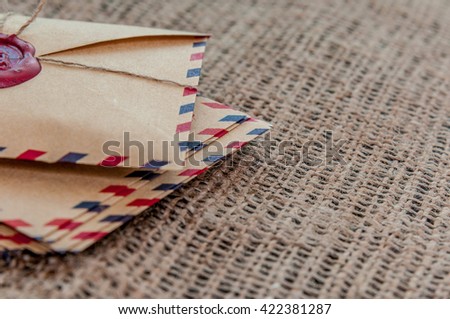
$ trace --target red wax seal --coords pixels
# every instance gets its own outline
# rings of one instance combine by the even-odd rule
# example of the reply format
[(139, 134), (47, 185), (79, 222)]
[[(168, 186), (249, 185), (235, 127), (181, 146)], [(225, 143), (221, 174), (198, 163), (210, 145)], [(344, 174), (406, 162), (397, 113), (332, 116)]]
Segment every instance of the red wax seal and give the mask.
[(34, 57), (35, 49), (31, 44), (20, 39), (15, 35), (7, 35), (0, 33), (0, 88), (6, 88), (18, 85), (31, 79), (38, 75), (41, 70), (41, 66), (38, 60)]

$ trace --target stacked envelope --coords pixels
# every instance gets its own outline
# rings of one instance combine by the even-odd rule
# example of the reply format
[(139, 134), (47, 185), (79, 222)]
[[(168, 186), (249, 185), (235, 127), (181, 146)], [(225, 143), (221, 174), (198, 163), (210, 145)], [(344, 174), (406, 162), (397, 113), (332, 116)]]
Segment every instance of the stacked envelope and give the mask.
[[(43, 70), (35, 77), (19, 85), (0, 90), (0, 250), (28, 250), (37, 253), (82, 251), (206, 170), (225, 156), (234, 152), (270, 128), (268, 124), (209, 99), (198, 96), (196, 88), (198, 84), (207, 36), (185, 32), (60, 20), (38, 19), (19, 37), (34, 46)], [(25, 17), (13, 16), (7, 20), (3, 33), (12, 35), (25, 21)]]

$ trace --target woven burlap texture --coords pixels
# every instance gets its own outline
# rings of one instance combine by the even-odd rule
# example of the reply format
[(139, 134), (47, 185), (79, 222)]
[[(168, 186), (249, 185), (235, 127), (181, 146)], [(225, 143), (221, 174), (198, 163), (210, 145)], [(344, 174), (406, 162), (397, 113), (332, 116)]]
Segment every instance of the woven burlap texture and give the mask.
[[(0, 297), (76, 297), (231, 298), (240, 297), (401, 298), (450, 297), (450, 174), (449, 170), (450, 84), (450, 3), (446, 1), (322, 1), (227, 1), (174, 0), (134, 1), (50, 1), (42, 15), (48, 17), (168, 28), (212, 33), (203, 70), (201, 91), (206, 95), (274, 124), (271, 153), (266, 143), (256, 142), (247, 145), (242, 153), (195, 180), (87, 251), (78, 255), (43, 257), (18, 254), (0, 266)], [(309, 149), (309, 156), (325, 161), (325, 144), (331, 140), (345, 142), (340, 149), (343, 162), (315, 164), (302, 158), (302, 150)], [(10, 0), (10, 9), (23, 14), (31, 13), (37, 1)], [(258, 155), (254, 161), (247, 160), (254, 154)]]

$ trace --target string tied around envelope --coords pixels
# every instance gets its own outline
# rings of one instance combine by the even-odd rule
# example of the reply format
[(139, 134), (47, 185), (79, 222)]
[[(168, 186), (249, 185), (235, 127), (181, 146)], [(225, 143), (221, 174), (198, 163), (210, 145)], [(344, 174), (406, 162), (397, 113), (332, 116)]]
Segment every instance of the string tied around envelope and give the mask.
[[(30, 17), (29, 18), (19, 29), (14, 35), (18, 36), (29, 26), (33, 23), (39, 14), (41, 12), (47, 1), (48, 0), (40, 0), (37, 6)], [(0, 31), (2, 31), (5, 24), (8, 18), (12, 15), (13, 15), (13, 12), (9, 11), (8, 11), (4, 17), (0, 20)], [(8, 1), (6, 0), (6, 4), (8, 4)]]
[[(173, 85), (185, 88), (191, 88), (195, 89), (192, 85), (178, 82), (167, 79), (163, 79), (150, 76), (146, 76), (132, 73), (124, 71), (116, 70), (102, 67), (98, 67), (88, 66), (88, 65), (60, 60), (47, 57), (39, 57), (38, 60), (42, 62), (56, 64), (68, 67), (75, 67), (90, 70), (97, 71), (108, 72), (130, 76), (150, 80), (161, 83)], [(46, 4), (47, 0), (40, 0), (37, 6), (30, 17), (28, 19), (19, 29), (14, 35), (18, 36), (34, 22)], [(0, 21), (0, 32), (2, 32), (4, 26), (7, 20), (14, 12), (8, 11), (3, 17)]]
[(27, 27), (33, 23), (39, 14), (42, 10), (45, 5), (47, 0), (40, 0), (38, 5), (31, 16), (30, 17), (20, 28), (16, 33), (17, 36), (19, 36)]
[(56, 59), (44, 57), (38, 57), (39, 61), (70, 67), (75, 67), (88, 70), (101, 71), (130, 76), (137, 78), (145, 79), (150, 80), (161, 83), (173, 85), (178, 86), (185, 88), (190, 88), (195, 89), (191, 84), (185, 84), (181, 83), (167, 79), (156, 78), (151, 76), (146, 76), (124, 71), (117, 70), (101, 67), (96, 67), (90, 66), (83, 64), (71, 62), (64, 61)]

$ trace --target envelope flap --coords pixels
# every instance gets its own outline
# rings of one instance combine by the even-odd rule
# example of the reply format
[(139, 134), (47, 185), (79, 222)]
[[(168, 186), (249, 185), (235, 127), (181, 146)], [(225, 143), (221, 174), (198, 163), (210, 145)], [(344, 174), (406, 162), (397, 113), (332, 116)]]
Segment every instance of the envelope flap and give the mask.
[[(105, 42), (134, 38), (147, 37), (172, 36), (184, 36), (193, 37), (206, 35), (196, 33), (133, 26), (115, 25), (78, 21), (38, 18), (35, 22), (20, 35), (22, 39), (31, 43), (36, 47), (36, 56), (41, 56), (94, 44)], [(17, 15), (13, 15), (7, 19), (3, 32), (7, 34), (14, 34), (27, 19), (27, 17)], [(0, 14), (0, 19), (3, 15), (4, 14)]]

